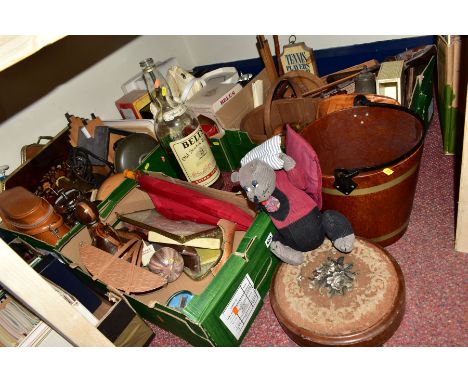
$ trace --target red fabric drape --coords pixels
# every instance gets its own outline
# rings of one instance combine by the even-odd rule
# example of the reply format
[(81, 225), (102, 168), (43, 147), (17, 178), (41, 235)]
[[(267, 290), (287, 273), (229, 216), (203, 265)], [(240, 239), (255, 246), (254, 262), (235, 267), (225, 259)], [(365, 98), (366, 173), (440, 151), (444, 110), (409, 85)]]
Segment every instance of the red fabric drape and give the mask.
[(237, 229), (246, 231), (253, 222), (254, 218), (233, 204), (215, 199), (173, 183), (158, 179), (148, 175), (139, 175), (138, 182), (141, 190), (147, 192), (155, 207), (161, 214), (170, 219), (177, 220), (183, 219), (205, 224), (216, 225), (219, 219), (225, 219), (233, 222), (237, 224)]

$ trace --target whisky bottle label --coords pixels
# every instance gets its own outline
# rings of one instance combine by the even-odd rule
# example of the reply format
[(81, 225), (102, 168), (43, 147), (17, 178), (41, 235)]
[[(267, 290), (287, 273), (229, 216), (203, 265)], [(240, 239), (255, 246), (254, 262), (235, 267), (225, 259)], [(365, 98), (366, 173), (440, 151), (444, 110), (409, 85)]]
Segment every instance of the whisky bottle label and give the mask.
[(177, 141), (170, 142), (170, 146), (174, 154), (188, 181), (198, 185), (209, 186), (215, 182), (220, 177), (220, 172), (205, 135), (199, 126), (189, 135)]

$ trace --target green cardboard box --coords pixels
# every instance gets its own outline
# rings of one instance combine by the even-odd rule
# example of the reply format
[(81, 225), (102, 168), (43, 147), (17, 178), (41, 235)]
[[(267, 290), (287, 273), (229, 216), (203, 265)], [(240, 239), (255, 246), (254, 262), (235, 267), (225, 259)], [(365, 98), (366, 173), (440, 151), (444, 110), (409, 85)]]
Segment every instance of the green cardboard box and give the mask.
[(411, 100), (410, 109), (418, 115), (423, 120), (426, 131), (432, 119), (434, 108), (434, 96), (433, 91), (434, 69), (436, 61), (436, 57), (434, 55), (429, 61), (420, 76), (417, 77)]
[(221, 171), (232, 171), (236, 170), (241, 166), (240, 161), (248, 152), (256, 146), (252, 141), (247, 132), (236, 130), (225, 130), (225, 131), (210, 138), (212, 152)]
[[(262, 212), (257, 217), (246, 233), (237, 232), (234, 244), (235, 249), (227, 261), (215, 276), (211, 274), (199, 281), (194, 281), (183, 273), (177, 280), (153, 292), (127, 295), (115, 290), (144, 318), (197, 346), (236, 346), (240, 344), (263, 304), (263, 300), (269, 289), (273, 274), (280, 261), (271, 254), (268, 248), (275, 229), (269, 217)], [(115, 190), (101, 207), (101, 217), (114, 226), (118, 223), (115, 212), (124, 213), (154, 207), (149, 196), (134, 184), (123, 184)], [(69, 265), (91, 283), (91, 279), (79, 256), (79, 243), (91, 241), (87, 229), (82, 227), (76, 234), (60, 247), (60, 254)], [(167, 302), (172, 295), (180, 290), (189, 290), (195, 295), (182, 311), (168, 307)], [(231, 193), (210, 189), (206, 189), (222, 198), (237, 198), (240, 203), (246, 203), (244, 199)], [(98, 287), (108, 288), (97, 280)], [(175, 183), (188, 184), (172, 178)], [(164, 174), (154, 174), (164, 178)], [(187, 185), (194, 188), (199, 186)]]
[[(237, 232), (234, 246), (235, 250), (215, 277), (211, 274), (199, 281), (194, 281), (184, 274), (176, 281), (156, 291), (144, 294), (127, 295), (106, 285), (99, 280), (94, 280), (80, 260), (79, 253), (80, 242), (91, 242), (88, 230), (83, 226), (78, 224), (54, 248), (28, 235), (16, 234), (37, 247), (55, 251), (71, 268), (79, 278), (105, 293), (113, 293), (127, 301), (140, 316), (196, 346), (239, 346), (263, 304), (263, 300), (268, 292), (274, 272), (280, 261), (272, 255), (268, 247), (276, 229), (266, 213), (259, 213), (251, 227), (243, 234)], [(154, 207), (147, 194), (136, 187), (136, 182), (128, 179), (119, 186), (100, 206), (101, 218), (114, 226), (117, 222), (115, 212), (124, 213)], [(165, 305), (172, 295), (181, 290), (190, 290), (195, 295), (182, 312)], [(220, 193), (229, 198), (244, 199), (234, 194), (209, 188), (210, 192)], [(177, 179), (172, 181), (186, 183)], [(240, 306), (245, 308), (237, 311)]]
[[(144, 318), (197, 346), (236, 346), (240, 344), (263, 304), (263, 300), (269, 289), (273, 274), (280, 261), (272, 255), (268, 247), (276, 229), (267, 215), (262, 213), (256, 217), (254, 222), (246, 233), (236, 233), (235, 251), (215, 276), (210, 275), (199, 281), (194, 281), (184, 274), (176, 281), (152, 293), (135, 295), (127, 295), (106, 285), (99, 280), (94, 280), (80, 261), (79, 252), (79, 242), (90, 240), (88, 230), (80, 224), (75, 225), (66, 236), (53, 247), (30, 236), (15, 232), (15, 234), (36, 247), (55, 251), (71, 268), (79, 278), (105, 293), (113, 293), (124, 299)], [(145, 192), (139, 190), (133, 180), (127, 179), (99, 205), (101, 217), (111, 224), (117, 223), (114, 212), (129, 212), (144, 208), (152, 208), (153, 204)], [(175, 176), (175, 172), (166, 159), (163, 150), (158, 146), (139, 167), (140, 170), (160, 172), (159, 176)], [(194, 297), (182, 311), (166, 306), (167, 300), (176, 292), (186, 288), (193, 292)], [(67, 128), (61, 133), (42, 150), (42, 155), (55, 147), (54, 142), (67, 142)], [(28, 162), (12, 174), (11, 184), (22, 179), (25, 171), (34, 163)], [(223, 195), (226, 199), (236, 198), (247, 205), (245, 199), (229, 192), (203, 188)], [(249, 146), (249, 140), (241, 137), (238, 144)], [(230, 152), (230, 156), (237, 162), (241, 159)], [(175, 181), (195, 187), (177, 179), (171, 178)], [(0, 224), (0, 230), (9, 230)], [(237, 131), (229, 134), (238, 137)]]

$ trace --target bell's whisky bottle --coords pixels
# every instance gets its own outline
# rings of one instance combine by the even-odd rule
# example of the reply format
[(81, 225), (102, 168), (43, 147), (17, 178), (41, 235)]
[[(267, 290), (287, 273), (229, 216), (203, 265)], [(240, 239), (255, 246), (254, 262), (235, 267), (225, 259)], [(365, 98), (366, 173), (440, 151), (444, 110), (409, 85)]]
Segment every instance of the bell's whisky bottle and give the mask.
[(160, 72), (153, 65), (149, 65), (147, 60), (140, 62), (143, 74), (151, 99), (156, 105), (157, 113), (154, 119), (156, 136), (172, 163), (178, 163), (175, 167), (181, 170), (181, 178), (198, 185), (222, 188), (222, 178), (208, 141), (193, 111), (184, 104), (176, 102), (172, 97), (166, 82)]

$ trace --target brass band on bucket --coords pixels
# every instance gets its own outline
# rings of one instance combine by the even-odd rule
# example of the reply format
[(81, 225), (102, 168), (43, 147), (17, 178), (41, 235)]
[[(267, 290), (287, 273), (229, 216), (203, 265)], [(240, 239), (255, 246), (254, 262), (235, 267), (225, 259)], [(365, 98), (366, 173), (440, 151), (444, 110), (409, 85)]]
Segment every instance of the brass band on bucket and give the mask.
[(404, 224), (395, 230), (387, 234), (378, 237), (372, 238), (367, 238), (368, 241), (379, 244), (379, 243), (387, 240), (392, 238), (396, 236), (405, 230), (408, 225), (409, 221), (409, 217), (404, 223)]

